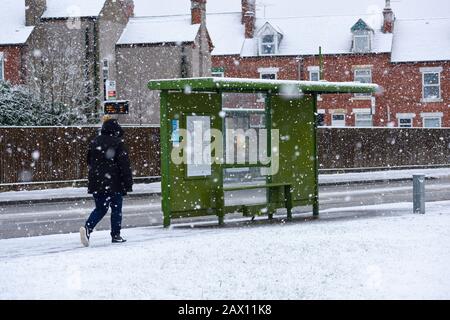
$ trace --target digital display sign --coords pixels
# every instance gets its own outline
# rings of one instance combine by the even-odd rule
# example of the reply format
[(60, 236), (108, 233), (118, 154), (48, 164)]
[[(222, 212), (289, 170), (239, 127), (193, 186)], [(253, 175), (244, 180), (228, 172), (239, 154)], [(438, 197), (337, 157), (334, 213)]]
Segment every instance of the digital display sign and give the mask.
[(104, 113), (107, 115), (120, 115), (129, 114), (129, 101), (107, 101), (105, 102), (104, 103)]

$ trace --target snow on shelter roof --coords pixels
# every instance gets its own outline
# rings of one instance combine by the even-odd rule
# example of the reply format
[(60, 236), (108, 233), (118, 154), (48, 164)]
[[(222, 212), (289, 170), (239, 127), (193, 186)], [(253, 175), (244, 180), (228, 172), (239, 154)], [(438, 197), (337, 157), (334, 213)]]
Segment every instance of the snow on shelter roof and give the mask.
[(34, 28), (35, 27), (25, 27), (25, 0), (0, 0), (1, 4), (0, 15), (0, 19), (1, 23), (0, 28), (0, 45), (14, 45), (21, 44), (25, 43), (30, 35)]
[(151, 17), (131, 18), (117, 43), (118, 45), (137, 44), (167, 43), (176, 42), (174, 43), (189, 42), (193, 42), (199, 32), (200, 24), (192, 25), (190, 18), (182, 16), (183, 17)]
[(236, 92), (267, 92), (284, 94), (288, 96), (297, 97), (304, 93), (308, 94), (315, 93), (319, 94), (330, 93), (374, 93), (379, 91), (379, 86), (375, 84), (366, 84), (354, 82), (337, 82), (315, 81), (276, 80), (236, 78), (219, 78), (207, 77), (205, 78), (164, 79), (150, 81), (148, 85), (150, 90), (172, 90), (185, 91), (185, 90), (202, 92), (209, 91)]
[(105, 4), (106, 0), (47, 0), (47, 9), (43, 14), (42, 18), (57, 18), (80, 17), (95, 17), (99, 16)]

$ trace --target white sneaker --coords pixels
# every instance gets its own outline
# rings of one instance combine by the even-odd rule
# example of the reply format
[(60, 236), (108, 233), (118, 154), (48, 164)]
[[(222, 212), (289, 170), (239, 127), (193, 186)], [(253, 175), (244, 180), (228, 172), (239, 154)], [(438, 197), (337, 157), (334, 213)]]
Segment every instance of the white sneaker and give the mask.
[(90, 233), (86, 227), (81, 227), (80, 230), (80, 235), (81, 243), (86, 247), (90, 246), (89, 245), (89, 243)]

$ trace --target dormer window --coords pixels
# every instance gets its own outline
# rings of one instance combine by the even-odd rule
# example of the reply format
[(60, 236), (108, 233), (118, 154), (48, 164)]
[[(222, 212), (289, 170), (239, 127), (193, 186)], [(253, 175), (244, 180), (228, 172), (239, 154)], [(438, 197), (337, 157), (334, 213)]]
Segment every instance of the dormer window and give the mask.
[(259, 55), (263, 56), (266, 55), (274, 55), (279, 53), (279, 45), (283, 36), (283, 34), (276, 28), (267, 22), (257, 33), (258, 43), (258, 47)]
[(276, 36), (272, 34), (273, 35), (265, 35), (262, 37), (261, 44), (261, 54), (264, 55), (272, 55), (276, 53), (276, 41), (275, 43)]
[(371, 42), (372, 38), (373, 30), (370, 26), (361, 19), (359, 19), (357, 23), (350, 29), (353, 35), (352, 51), (356, 53), (365, 53), (371, 51)]
[(362, 53), (365, 52), (369, 52), (370, 50), (370, 34), (364, 34), (360, 35), (354, 35), (354, 52)]

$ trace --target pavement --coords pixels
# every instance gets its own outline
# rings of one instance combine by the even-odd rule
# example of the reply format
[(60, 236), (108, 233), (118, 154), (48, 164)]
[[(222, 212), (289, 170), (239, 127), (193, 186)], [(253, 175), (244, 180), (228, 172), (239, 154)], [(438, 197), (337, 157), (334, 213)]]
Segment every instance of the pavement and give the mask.
[[(427, 180), (436, 179), (450, 178), (450, 168), (443, 168), (423, 169), (395, 170), (372, 171), (347, 173), (319, 174), (319, 186), (353, 185), (373, 183), (383, 183), (407, 181), (412, 181), (413, 175), (420, 174), (424, 174)], [(87, 188), (61, 188), (57, 189), (51, 189), (27, 191), (22, 191), (4, 192), (0, 193), (0, 206), (6, 206), (27, 204), (46, 203), (87, 200), (93, 197), (87, 193)], [(133, 188), (133, 192), (127, 196), (134, 197), (159, 196), (161, 193), (161, 183), (158, 182), (143, 184), (135, 184)]]

